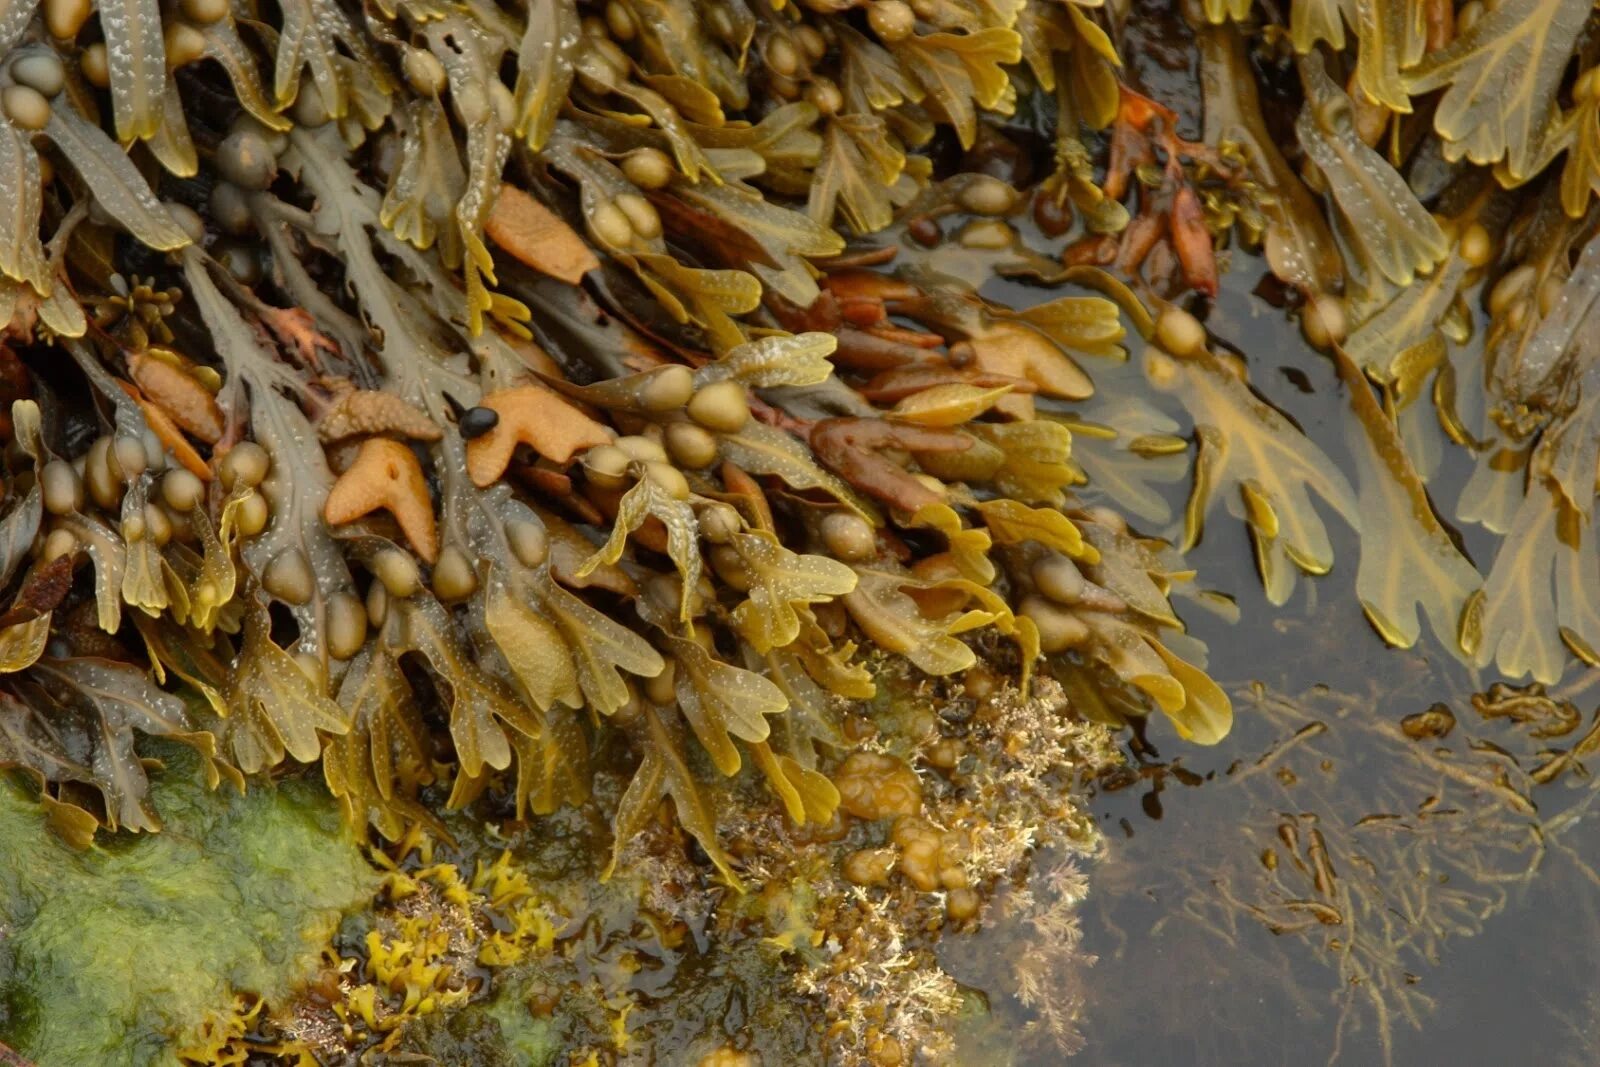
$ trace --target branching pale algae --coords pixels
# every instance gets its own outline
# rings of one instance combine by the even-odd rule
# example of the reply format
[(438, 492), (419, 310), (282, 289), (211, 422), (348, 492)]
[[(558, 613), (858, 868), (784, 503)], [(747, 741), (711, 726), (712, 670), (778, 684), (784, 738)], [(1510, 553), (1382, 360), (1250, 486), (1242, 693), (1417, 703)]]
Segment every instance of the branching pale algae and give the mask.
[[(1108, 729), (1160, 711), (1191, 744), (1223, 741), (1235, 712), (1172, 601), (1228, 612), (1185, 562), (1219, 503), (1245, 524), (1272, 605), (1336, 566), (1329, 517), (1360, 532), (1353, 588), (1381, 639), (1408, 648), (1425, 633), (1466, 663), (1547, 684), (1600, 647), (1596, 498), (1600, 56), (1581, 0), (1186, 1), (1180, 9), (1046, 0), (460, 2), (19, 0), (0, 11), (0, 374), (6, 473), (0, 511), (0, 760), (16, 774), (4, 796), (0, 1037), (41, 1062), (256, 1062), (410, 1052), (451, 1062), (612, 1062), (650, 1053), (723, 1065), (816, 1058), (889, 1064), (1078, 1044), (1077, 855), (1097, 847), (1077, 789), (1116, 760)], [(1248, 366), (1201, 322), (1231, 255), (1261, 251), (1273, 296), (1338, 370), (1349, 463), (1341, 466), (1250, 384)], [(1265, 885), (1221, 899), (1285, 931), (1387, 919), (1339, 893), (1321, 864), (1354, 845), (1289, 823)], [(994, 1007), (946, 971), (934, 950), (941, 928), (985, 925), (1046, 946), (987, 964), (990, 992), (1034, 1009), (1022, 1037), (984, 1032)], [(1391, 967), (1355, 933), (1340, 958), (1388, 1012), (1415, 1010)], [(106, 973), (146, 956), (171, 972), (170, 992), (110, 1002)], [(1459, 501), (1432, 497), (1441, 427), (1478, 467)], [(1469, 560), (1454, 523), (1503, 534), (1493, 560)], [(1441, 833), (1433, 863), (1498, 864)], [(317, 775), (344, 813), (343, 837), (313, 812)], [(994, 298), (996, 276), (1045, 290), (1023, 306)], [(1161, 488), (1188, 480), (1189, 506), (1175, 516)]]

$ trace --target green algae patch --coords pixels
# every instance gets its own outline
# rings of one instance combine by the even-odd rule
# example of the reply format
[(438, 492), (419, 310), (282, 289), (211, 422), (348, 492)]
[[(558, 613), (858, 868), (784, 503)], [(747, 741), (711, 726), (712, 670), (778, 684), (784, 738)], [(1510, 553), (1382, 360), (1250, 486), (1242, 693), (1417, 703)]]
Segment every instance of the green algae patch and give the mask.
[[(604, 1009), (582, 989), (564, 989), (560, 1010), (546, 1016), (535, 1015), (528, 1005), (554, 988), (554, 978), (540, 964), (525, 964), (502, 976), (491, 999), (420, 1021), (408, 1031), (404, 1045), (406, 1052), (440, 1064), (472, 1064), (476, 1067), (550, 1067), (569, 1062), (569, 1052), (594, 1045), (599, 1032), (588, 1028), (586, 1016), (597, 1014), (604, 1018)], [(575, 993), (579, 1003), (571, 1003)]]
[(254, 787), (246, 794), (205, 791), (192, 756), (178, 749), (161, 753), (169, 765), (154, 784), (153, 799), (166, 824), (159, 834), (106, 838), (87, 852), (74, 851), (46, 829), (37, 804), (15, 785), (0, 784), (0, 1039), (43, 1066), (176, 1064), (175, 1050), (208, 1013), (226, 1010), (234, 993), (249, 992), (277, 1003), (310, 974), (344, 916), (369, 902), (379, 883), (322, 787), (306, 780)]

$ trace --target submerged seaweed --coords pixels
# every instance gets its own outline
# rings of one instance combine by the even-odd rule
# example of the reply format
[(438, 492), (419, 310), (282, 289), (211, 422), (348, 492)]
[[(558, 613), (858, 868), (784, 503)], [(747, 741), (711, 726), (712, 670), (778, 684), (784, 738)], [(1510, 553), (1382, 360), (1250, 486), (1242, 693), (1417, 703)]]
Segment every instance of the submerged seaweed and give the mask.
[[(1113, 894), (1124, 877), (1138, 878), (1138, 891), (1174, 901), (1151, 934), (1204, 953), (1222, 945), (1246, 990), (1272, 988), (1272, 996), (1326, 1025), (1328, 1060), (1377, 1055), (1390, 1062), (1396, 1030), (1422, 1028), (1437, 1006), (1438, 969), (1463, 941), (1482, 934), (1542, 876), (1562, 867), (1584, 885), (1595, 878), (1576, 828), (1591, 815), (1598, 794), (1582, 762), (1593, 749), (1596, 723), (1576, 710), (1593, 688), (1588, 680), (1562, 691), (1506, 686), (1426, 706), (1416, 700), (1441, 679), (1423, 670), (1413, 685), (1346, 693), (1322, 685), (1292, 696), (1258, 685), (1239, 695), (1239, 707), (1251, 709), (1260, 754), (1235, 760), (1224, 772), (1206, 777), (1176, 764), (1148, 763), (1108, 776), (1107, 788), (1166, 781), (1217, 793), (1210, 812), (1228, 821), (1229, 832), (1207, 836), (1205, 854), (1186, 852), (1182, 831), (1151, 837), (1163, 857), (1150, 863), (1136, 842), (1098, 871), (1098, 893)], [(1162, 996), (1182, 998), (1181, 983), (1201, 976), (1175, 977)], [(1182, 822), (1194, 817), (1174, 802), (1167, 815)], [(1352, 789), (1355, 776), (1369, 788)]]

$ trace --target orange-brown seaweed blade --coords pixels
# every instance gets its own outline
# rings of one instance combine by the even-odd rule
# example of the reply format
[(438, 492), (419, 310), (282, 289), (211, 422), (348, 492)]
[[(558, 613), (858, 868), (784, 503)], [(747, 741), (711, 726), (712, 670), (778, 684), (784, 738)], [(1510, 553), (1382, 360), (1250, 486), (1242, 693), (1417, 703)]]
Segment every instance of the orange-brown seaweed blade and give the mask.
[(578, 284), (586, 273), (598, 267), (598, 261), (583, 239), (569, 226), (547, 208), (525, 192), (510, 185), (503, 185), (485, 225), (485, 231), (498, 246), (529, 267), (573, 285)]

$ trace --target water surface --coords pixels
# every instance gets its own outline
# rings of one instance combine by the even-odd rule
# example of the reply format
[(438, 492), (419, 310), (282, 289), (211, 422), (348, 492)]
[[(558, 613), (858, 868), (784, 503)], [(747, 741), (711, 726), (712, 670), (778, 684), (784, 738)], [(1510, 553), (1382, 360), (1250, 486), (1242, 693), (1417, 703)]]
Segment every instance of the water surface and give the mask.
[[(1264, 600), (1244, 526), (1217, 508), (1190, 559), (1199, 587), (1225, 593), (1238, 604), (1237, 622), (1175, 599), (1192, 632), (1210, 647), (1210, 673), (1235, 698), (1234, 732), (1215, 749), (1185, 744), (1158, 716), (1125, 737), (1131, 771), (1098, 787), (1092, 805), (1108, 841), (1082, 915), (1086, 950), (1100, 957), (1091, 974), (1081, 1062), (1100, 1064), (1506, 1063), (1533, 1055), (1540, 1063), (1600, 1063), (1593, 953), (1600, 908), (1593, 782), (1579, 759), (1542, 785), (1531, 778), (1552, 752), (1573, 747), (1595, 721), (1600, 685), (1576, 660), (1551, 694), (1583, 715), (1571, 733), (1551, 737), (1549, 721), (1482, 713), (1471, 698), (1502, 678), (1466, 667), (1426, 634), (1414, 650), (1389, 649), (1366, 622), (1354, 593), (1357, 535), (1324, 507), (1338, 562), (1327, 576), (1301, 579), (1290, 602), (1276, 609)], [(1258, 259), (1236, 252), (1222, 295), (1206, 320), (1217, 346), (1243, 357), (1254, 389), (1294, 420), (1354, 480), (1343, 424), (1349, 415), (1332, 363), (1304, 343), (1294, 323), (1251, 291), (1266, 272)], [(1444, 439), (1430, 410), (1414, 422), (1420, 443), (1442, 457), (1428, 489), (1448, 519), (1471, 470), (1471, 457)], [(1161, 500), (1136, 526), (1174, 538), (1188, 482), (1170, 471), (1146, 483)], [(1091, 368), (1102, 394), (1138, 393), (1189, 429), (1180, 405), (1141, 386), (1138, 351), (1123, 368)], [(1456, 726), (1443, 738), (1411, 738), (1401, 721), (1436, 704), (1450, 708)], [(1457, 531), (1471, 559), (1486, 574), (1500, 538), (1478, 527)], [(1006, 286), (1006, 296), (1020, 303), (1038, 299), (1022, 287)]]

